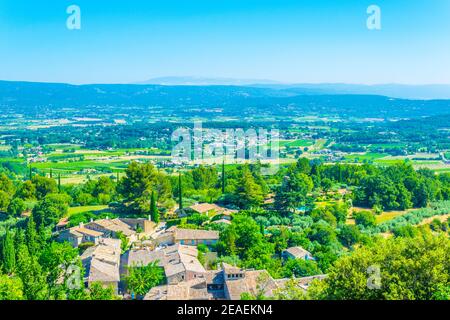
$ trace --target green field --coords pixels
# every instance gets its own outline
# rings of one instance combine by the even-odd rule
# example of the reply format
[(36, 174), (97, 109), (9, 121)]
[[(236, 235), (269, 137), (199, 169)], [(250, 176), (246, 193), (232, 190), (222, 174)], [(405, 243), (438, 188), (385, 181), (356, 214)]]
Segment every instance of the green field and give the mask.
[(279, 147), (308, 147), (314, 144), (314, 141), (308, 140), (282, 140), (280, 141), (279, 142)]
[(80, 171), (84, 169), (94, 169), (100, 171), (105, 171), (107, 170), (112, 172), (120, 170), (121, 171), (125, 169), (129, 163), (129, 161), (120, 161), (102, 162), (98, 161), (84, 160), (85, 161), (63, 162), (59, 162), (55, 163), (51, 162), (46, 162), (33, 164), (33, 168), (35, 168), (43, 172), (48, 173), (51, 169), (55, 171), (76, 172)]
[(407, 213), (409, 211), (387, 211), (389, 212), (384, 212), (381, 214), (376, 216), (376, 222), (379, 223), (385, 222), (393, 219), (397, 217)]
[[(388, 156), (388, 154), (382, 153), (374, 153), (368, 152), (370, 153), (360, 154), (351, 154), (344, 156), (344, 161), (357, 162), (370, 161), (374, 161), (378, 159), (384, 158), (384, 157)], [(394, 160), (397, 161), (399, 160)]]
[(104, 210), (108, 208), (108, 206), (106, 205), (94, 205), (92, 206), (88, 206), (70, 207), (68, 210), (68, 215), (69, 217), (76, 214), (88, 212), (92, 212)]

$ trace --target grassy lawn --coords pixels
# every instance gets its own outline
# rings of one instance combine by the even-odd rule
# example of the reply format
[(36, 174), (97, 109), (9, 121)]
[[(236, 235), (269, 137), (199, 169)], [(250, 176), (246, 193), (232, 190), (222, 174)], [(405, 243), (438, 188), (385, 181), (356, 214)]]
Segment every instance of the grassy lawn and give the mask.
[(68, 210), (68, 215), (69, 217), (75, 214), (94, 211), (99, 211), (107, 209), (109, 207), (106, 205), (94, 205), (92, 206), (88, 206), (70, 207)]
[(344, 159), (345, 160), (353, 162), (357, 161), (360, 162), (365, 160), (368, 161), (374, 161), (378, 159), (384, 158), (384, 157), (388, 156), (388, 154), (382, 153), (374, 153), (368, 152), (370, 153), (360, 154), (350, 154), (345, 156)]
[[(391, 220), (397, 217), (405, 214), (411, 211), (411, 208), (410, 210), (398, 211), (386, 211), (380, 214), (381, 215), (376, 215), (376, 222), (377, 224)], [(354, 212), (367, 211), (371, 211), (373, 210), (367, 208), (353, 207), (351, 211)], [(350, 214), (346, 222), (346, 224), (355, 224), (355, 222), (351, 214)]]
[(308, 147), (314, 144), (314, 142), (310, 140), (305, 140), (301, 139), (299, 140), (283, 140), (279, 141), (279, 147)]
[(83, 160), (85, 161), (63, 162), (54, 163), (50, 162), (40, 163), (33, 164), (33, 167), (41, 170), (47, 172), (52, 168), (54, 170), (59, 170), (75, 172), (83, 169), (87, 169), (106, 170), (110, 169), (114, 171), (116, 169), (123, 169), (127, 167), (129, 161), (117, 161), (107, 162), (95, 161)]
[(408, 210), (404, 211), (394, 211), (384, 212), (381, 214), (376, 216), (376, 222), (379, 223), (380, 223), (391, 220), (406, 213), (410, 211)]

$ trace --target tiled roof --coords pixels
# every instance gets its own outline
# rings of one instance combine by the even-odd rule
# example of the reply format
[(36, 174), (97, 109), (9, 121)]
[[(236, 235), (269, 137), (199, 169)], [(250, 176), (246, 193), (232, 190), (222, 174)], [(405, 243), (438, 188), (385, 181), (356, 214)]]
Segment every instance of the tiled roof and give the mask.
[(301, 259), (308, 255), (308, 256), (312, 256), (310, 252), (299, 246), (295, 246), (297, 247), (291, 247), (285, 250), (285, 252), (287, 252), (296, 258), (300, 258)]
[(218, 231), (208, 230), (188, 229), (184, 229), (176, 228), (174, 231), (174, 237), (176, 241), (179, 240), (218, 240), (219, 238), (219, 233)]
[(237, 212), (237, 210), (234, 210), (223, 207), (216, 204), (204, 203), (199, 203), (193, 205), (189, 207), (190, 209), (202, 214), (211, 211), (217, 212), (215, 213), (220, 214), (230, 215)]
[(199, 213), (206, 213), (213, 210), (217, 210), (218, 206), (214, 205), (216, 204), (204, 203), (199, 203), (188, 207), (191, 209)]
[(197, 258), (198, 252), (197, 248), (194, 246), (190, 246), (177, 244), (166, 248), (154, 251), (151, 251), (147, 249), (134, 250), (130, 250), (128, 254), (127, 261), (127, 266), (140, 265), (147, 265), (152, 262), (158, 261), (158, 265), (164, 268), (166, 276), (171, 276), (182, 272), (189, 271), (200, 273), (205, 273), (206, 271)]
[(264, 296), (273, 296), (273, 291), (278, 288), (277, 284), (269, 275), (266, 270), (256, 270), (254, 271), (245, 271), (244, 277), (230, 280), (226, 280), (226, 286), (229, 296), (231, 300), (241, 300), (241, 293), (248, 293), (256, 295), (261, 288), (264, 292)]
[(80, 257), (86, 269), (88, 276), (88, 281), (93, 282), (97, 281), (104, 282), (116, 282), (120, 281), (119, 267), (120, 263), (121, 247), (120, 249), (121, 241), (117, 239), (112, 239), (106, 238), (100, 240), (99, 244), (86, 250)]
[(118, 218), (114, 219), (102, 219), (91, 222), (85, 225), (89, 228), (90, 226), (97, 225), (106, 230), (113, 232), (121, 232), (126, 236), (130, 236), (136, 233), (130, 226), (122, 221)]
[(88, 229), (84, 227), (75, 227), (70, 229), (70, 232), (75, 234), (76, 235), (78, 234), (82, 235), (86, 235), (95, 237), (99, 237), (103, 235), (103, 234), (104, 233), (89, 229)]
[(143, 300), (208, 300), (212, 297), (207, 291), (207, 289), (205, 281), (201, 279), (193, 279), (193, 280), (184, 282), (174, 285), (164, 285), (152, 288), (146, 295)]

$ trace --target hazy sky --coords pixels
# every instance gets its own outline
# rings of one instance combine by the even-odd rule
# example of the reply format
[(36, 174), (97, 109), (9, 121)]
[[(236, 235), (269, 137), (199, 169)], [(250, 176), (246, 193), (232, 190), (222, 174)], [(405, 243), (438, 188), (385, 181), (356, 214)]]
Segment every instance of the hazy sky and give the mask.
[[(307, 1), (297, 0), (123, 0), (0, 0), (0, 79), (76, 83), (127, 83), (163, 76), (194, 76), (269, 79), (287, 82), (405, 83), (409, 84), (450, 83), (450, 0), (311, 0)], [(74, 3), (81, 8), (81, 30), (67, 30), (66, 25), (66, 8)], [(381, 8), (382, 30), (367, 30), (367, 6), (375, 4)]]

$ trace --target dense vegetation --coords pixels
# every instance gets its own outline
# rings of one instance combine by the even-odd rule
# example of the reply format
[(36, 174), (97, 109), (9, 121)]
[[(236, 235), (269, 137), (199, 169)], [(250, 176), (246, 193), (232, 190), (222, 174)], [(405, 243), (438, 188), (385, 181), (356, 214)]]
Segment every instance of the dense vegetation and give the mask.
[[(81, 268), (78, 256), (79, 252), (66, 243), (56, 243), (51, 232), (61, 218), (67, 216), (69, 206), (110, 204), (111, 213), (123, 216), (150, 216), (155, 220), (166, 219), (168, 223), (190, 228), (220, 229), (220, 241), (214, 249), (218, 252), (218, 260), (248, 268), (265, 269), (275, 278), (308, 276), (326, 273), (330, 276), (321, 286), (313, 290), (317, 297), (333, 299), (360, 298), (391, 299), (395, 298), (428, 299), (441, 297), (445, 292), (448, 281), (448, 267), (441, 258), (448, 254), (448, 222), (432, 222), (431, 230), (413, 228), (424, 219), (448, 213), (450, 178), (448, 173), (437, 175), (428, 170), (414, 170), (410, 164), (402, 163), (384, 167), (372, 165), (336, 164), (332, 165), (300, 158), (296, 163), (282, 167), (275, 176), (261, 176), (261, 164), (243, 165), (200, 166), (171, 175), (149, 163), (143, 164), (132, 162), (120, 179), (105, 176), (82, 184), (62, 185), (55, 178), (31, 174), (31, 179), (19, 181), (7, 170), (0, 175), (0, 209), (5, 212), (1, 227), (1, 293), (3, 299), (115, 299), (111, 289), (95, 286), (89, 289), (68, 287), (74, 276), (69, 271), (74, 265)], [(209, 218), (198, 214), (191, 214), (184, 218), (171, 220), (170, 214), (177, 206), (180, 210), (197, 201), (214, 202), (240, 210), (233, 218), (230, 225), (209, 223)], [(128, 290), (141, 297), (152, 287), (163, 281), (161, 270), (154, 265), (132, 268), (127, 279)], [(371, 293), (353, 283), (363, 286), (360, 274), (373, 263), (386, 265), (381, 274), (389, 286)], [(418, 265), (410, 268), (428, 268), (431, 263), (437, 275), (419, 282), (422, 287), (406, 288), (411, 279), (400, 280), (396, 279), (410, 274), (416, 269), (390, 270), (391, 263), (409, 265), (412, 258)], [(300, 246), (311, 252), (315, 260), (281, 260), (281, 252), (290, 246)], [(375, 219), (383, 210), (421, 208), (387, 222), (378, 224)], [(87, 221), (98, 214), (86, 213), (69, 216), (71, 225)], [(378, 233), (392, 231), (395, 237), (387, 240), (380, 239)], [(365, 211), (350, 212), (354, 205), (365, 207)], [(429, 261), (423, 252), (442, 260)], [(21, 217), (22, 212), (31, 211), (30, 217)], [(393, 262), (392, 252), (396, 252), (397, 262)], [(344, 274), (355, 274), (350, 278), (342, 278)], [(354, 218), (354, 225), (347, 222)]]

